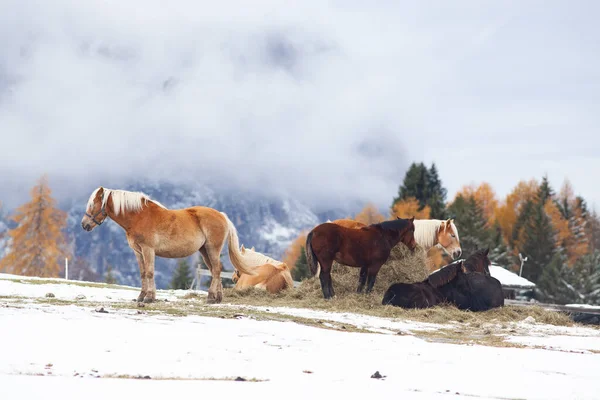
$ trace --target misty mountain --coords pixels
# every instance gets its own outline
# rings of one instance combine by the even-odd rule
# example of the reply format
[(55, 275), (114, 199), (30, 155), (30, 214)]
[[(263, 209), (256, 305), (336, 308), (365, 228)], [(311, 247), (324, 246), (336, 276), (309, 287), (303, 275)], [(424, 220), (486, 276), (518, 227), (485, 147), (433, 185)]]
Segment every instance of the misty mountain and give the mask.
[[(226, 213), (236, 226), (241, 244), (250, 247), (255, 246), (256, 250), (280, 260), (290, 242), (295, 239), (302, 230), (309, 229), (326, 220), (344, 217), (356, 213), (356, 210), (332, 210), (316, 213), (303, 204), (292, 198), (275, 197), (266, 197), (246, 192), (217, 190), (209, 186), (187, 186), (165, 182), (146, 182), (118, 187), (128, 190), (144, 192), (170, 209), (183, 208), (195, 205), (201, 205), (211, 207)], [(124, 230), (114, 222), (109, 219), (91, 232), (85, 232), (80, 225), (91, 190), (69, 201), (60, 203), (60, 208), (68, 212), (67, 232), (74, 250), (76, 258), (80, 257), (89, 263), (93, 273), (102, 278), (105, 274), (108, 266), (111, 265), (118, 283), (135, 286), (140, 286), (139, 270), (136, 259), (126, 240)], [(155, 275), (157, 288), (167, 287), (178, 260), (156, 257), (156, 271)], [(225, 244), (222, 259), (225, 270), (232, 270)], [(187, 259), (192, 266), (199, 262), (199, 252)], [(0, 227), (6, 230), (7, 216), (3, 216), (4, 221), (0, 220)], [(70, 272), (71, 278), (75, 278)]]

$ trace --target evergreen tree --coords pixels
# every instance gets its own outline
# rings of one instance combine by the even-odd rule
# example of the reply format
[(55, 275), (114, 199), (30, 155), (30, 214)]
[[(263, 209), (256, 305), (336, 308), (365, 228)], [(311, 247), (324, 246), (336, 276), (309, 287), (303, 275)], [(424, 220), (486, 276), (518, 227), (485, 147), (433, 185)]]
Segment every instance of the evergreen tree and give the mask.
[(5, 257), (0, 260), (0, 270), (6, 270), (7, 272), (21, 275), (47, 277), (58, 277), (65, 258), (68, 254), (65, 234), (63, 232), (66, 226), (67, 218), (66, 213), (58, 209), (47, 182), (47, 177), (43, 176), (31, 190), (31, 201), (18, 208), (12, 219), (18, 225), (13, 229), (8, 231), (7, 236), (10, 241), (10, 248)]
[(576, 289), (579, 295), (575, 302), (593, 305), (600, 305), (600, 251), (596, 251), (580, 257), (573, 268), (571, 282)]
[(524, 224), (520, 241), (520, 249), (524, 256), (528, 257), (528, 261), (523, 271), (523, 276), (532, 282), (537, 283), (545, 266), (549, 265), (552, 260), (555, 250), (555, 234), (550, 219), (546, 213), (541, 199), (548, 193), (546, 188), (541, 187), (535, 200), (528, 203), (528, 215), (522, 216)]
[(443, 186), (438, 174), (437, 168), (434, 163), (429, 170), (424, 163), (412, 163), (406, 173), (402, 184), (399, 188), (398, 195), (393, 201), (392, 206), (392, 211), (396, 202), (405, 201), (414, 198), (418, 200), (419, 204), (419, 211), (423, 210), (427, 205), (430, 209), (430, 217), (436, 219), (443, 219), (445, 216), (445, 204), (447, 191)]
[(463, 256), (465, 258), (474, 253), (477, 249), (488, 247), (492, 247), (493, 243), (490, 233), (486, 228), (486, 220), (484, 216), (483, 211), (473, 196), (465, 197), (459, 194), (448, 208), (448, 212), (455, 216), (455, 224), (458, 230)]
[(538, 190), (538, 200), (542, 203), (540, 204), (545, 204), (547, 200), (554, 198), (555, 194), (553, 190), (550, 185), (547, 175), (545, 175), (542, 179), (542, 181)]
[(107, 268), (104, 281), (108, 284), (117, 284), (117, 280), (113, 273), (113, 269), (111, 265), (109, 264), (107, 267)]
[(301, 281), (305, 279), (310, 277), (311, 275), (308, 265), (304, 246), (302, 246), (300, 254), (295, 264), (295, 268), (292, 271), (292, 276), (295, 281)]
[(170, 284), (170, 289), (179, 289), (186, 290), (190, 288), (193, 280), (191, 273), (191, 269), (186, 259), (182, 260), (178, 260), (177, 267), (173, 274), (172, 280)]
[[(575, 287), (569, 283), (571, 271), (566, 263), (566, 257), (561, 251), (557, 251), (552, 257), (549, 263), (542, 270), (539, 278), (536, 284), (536, 297), (543, 302), (548, 302), (558, 304), (565, 304), (574, 302), (580, 297)], [(529, 259), (523, 270), (524, 276)]]
[(403, 200), (412, 197), (416, 198), (419, 202), (422, 209), (427, 204), (427, 200), (429, 176), (429, 171), (423, 163), (418, 164), (413, 162), (410, 166), (406, 173), (402, 184), (399, 189), (398, 197), (394, 198), (394, 203), (399, 200)]
[(439, 177), (436, 165), (433, 163), (428, 172), (427, 190), (426, 194), (427, 194), (426, 204), (430, 207), (431, 218), (436, 219), (444, 219), (445, 215), (447, 190), (442, 185), (441, 179)]
[(490, 247), (490, 251), (487, 257), (494, 263), (504, 267), (508, 267), (515, 264), (514, 257), (510, 251), (510, 250), (505, 242), (499, 223), (496, 221), (488, 233), (491, 239)]

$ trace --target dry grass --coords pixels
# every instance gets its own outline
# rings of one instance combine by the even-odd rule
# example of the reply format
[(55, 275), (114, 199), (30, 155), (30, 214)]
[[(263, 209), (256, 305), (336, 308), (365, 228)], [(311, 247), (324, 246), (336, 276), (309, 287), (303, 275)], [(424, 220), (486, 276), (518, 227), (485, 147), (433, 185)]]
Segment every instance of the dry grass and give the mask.
[[(358, 277), (345, 272), (332, 274), (333, 283), (336, 296), (330, 300), (324, 300), (319, 280), (314, 278), (307, 279), (296, 288), (283, 291), (277, 294), (270, 294), (263, 290), (252, 288), (242, 290), (224, 289), (224, 303), (260, 306), (305, 308), (337, 312), (351, 312), (387, 318), (395, 318), (441, 324), (451, 322), (478, 324), (489, 322), (503, 323), (520, 321), (530, 316), (534, 318), (537, 322), (561, 326), (571, 326), (575, 323), (564, 313), (546, 310), (538, 306), (507, 306), (483, 312), (473, 312), (460, 310), (453, 305), (445, 304), (426, 309), (407, 309), (381, 304), (383, 292), (380, 288), (369, 295), (355, 293)], [(350, 267), (340, 267), (346, 269)]]

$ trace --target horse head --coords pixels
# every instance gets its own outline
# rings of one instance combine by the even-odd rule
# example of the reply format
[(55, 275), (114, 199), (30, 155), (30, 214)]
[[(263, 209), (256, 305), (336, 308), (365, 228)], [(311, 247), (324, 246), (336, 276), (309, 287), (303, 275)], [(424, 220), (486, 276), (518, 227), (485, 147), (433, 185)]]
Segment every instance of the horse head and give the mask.
[(234, 268), (231, 279), (234, 284), (237, 283), (237, 282), (241, 276), (238, 270)]
[(80, 224), (85, 231), (92, 231), (96, 227), (101, 225), (107, 217), (106, 207), (107, 201), (103, 187), (99, 187), (91, 194), (87, 204), (85, 213)]
[(462, 254), (462, 250), (460, 244), (458, 232), (453, 219), (449, 219), (441, 223), (437, 233), (437, 241), (441, 246), (445, 248), (448, 253), (452, 255), (453, 259), (457, 259)]
[(491, 275), (489, 268), (491, 262), (488, 257), (489, 251), (489, 248), (480, 249), (475, 252), (463, 261), (463, 270), (465, 273), (470, 272), (474, 272), (489, 276)]

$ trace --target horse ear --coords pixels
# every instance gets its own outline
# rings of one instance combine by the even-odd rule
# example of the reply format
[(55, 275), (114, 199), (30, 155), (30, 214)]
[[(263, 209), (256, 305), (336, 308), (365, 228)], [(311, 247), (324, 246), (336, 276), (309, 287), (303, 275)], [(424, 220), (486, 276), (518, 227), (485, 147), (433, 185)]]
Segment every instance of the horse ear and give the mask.
[(415, 217), (414, 216), (408, 220), (410, 220), (410, 222), (414, 222)]
[(447, 219), (445, 222), (445, 229), (449, 229), (451, 228), (452, 220), (453, 219)]
[(489, 247), (485, 249), (484, 254), (486, 257), (488, 255), (489, 251)]
[(244, 252), (245, 250), (245, 248), (243, 244), (241, 246), (241, 252)]

